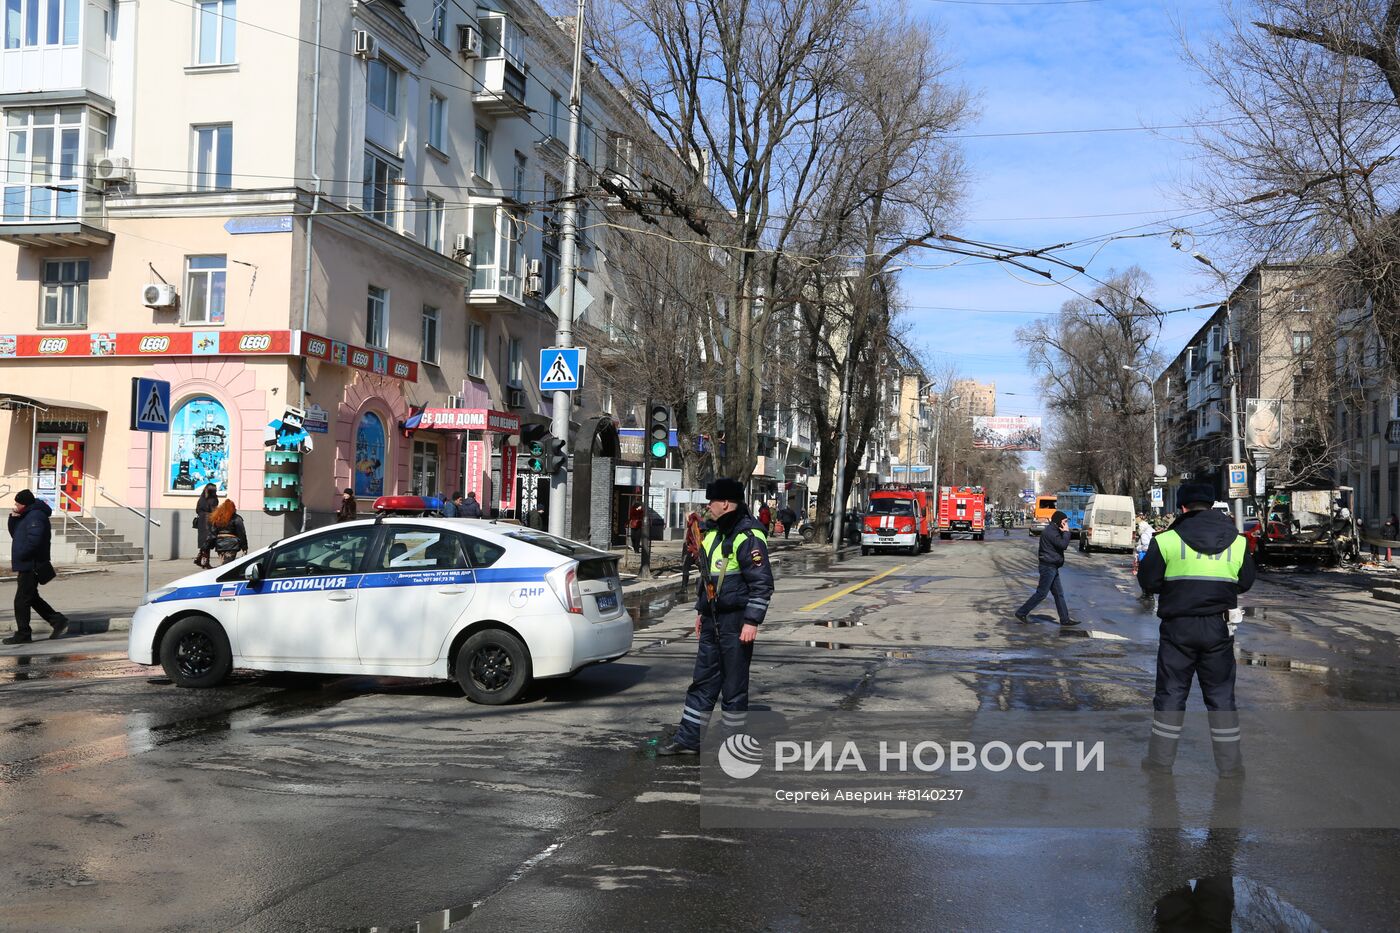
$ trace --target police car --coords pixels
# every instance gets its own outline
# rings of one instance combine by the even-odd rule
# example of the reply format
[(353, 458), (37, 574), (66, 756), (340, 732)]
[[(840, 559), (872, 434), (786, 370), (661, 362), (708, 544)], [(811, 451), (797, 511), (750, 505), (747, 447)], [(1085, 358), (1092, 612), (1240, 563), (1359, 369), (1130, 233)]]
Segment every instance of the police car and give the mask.
[(348, 522), (297, 535), (224, 566), (197, 573), (146, 594), (131, 623), (128, 657), (139, 664), (159, 665), (181, 687), (212, 687), (236, 669), (455, 679), (473, 701), (489, 704), (511, 703), (535, 679), (565, 677), (588, 665), (616, 660), (631, 650), (632, 622), (623, 607), (616, 557), (581, 544), (506, 522), (436, 517), (432, 501), (414, 497), (387, 497), (376, 502), (377, 519)]

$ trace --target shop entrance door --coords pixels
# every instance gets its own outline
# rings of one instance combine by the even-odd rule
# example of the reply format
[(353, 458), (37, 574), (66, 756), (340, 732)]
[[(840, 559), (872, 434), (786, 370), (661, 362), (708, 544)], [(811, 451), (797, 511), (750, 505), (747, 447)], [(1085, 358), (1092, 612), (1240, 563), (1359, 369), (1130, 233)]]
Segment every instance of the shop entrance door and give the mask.
[(440, 475), (440, 445), (437, 441), (414, 440), (413, 447), (411, 490), (415, 495), (436, 496), (440, 493), (439, 479)]
[(59, 435), (39, 435), (36, 439), (34, 471), (36, 487), (34, 491), (37, 497), (47, 502), (54, 511), (81, 513), (86, 482), (85, 459), (85, 438)]

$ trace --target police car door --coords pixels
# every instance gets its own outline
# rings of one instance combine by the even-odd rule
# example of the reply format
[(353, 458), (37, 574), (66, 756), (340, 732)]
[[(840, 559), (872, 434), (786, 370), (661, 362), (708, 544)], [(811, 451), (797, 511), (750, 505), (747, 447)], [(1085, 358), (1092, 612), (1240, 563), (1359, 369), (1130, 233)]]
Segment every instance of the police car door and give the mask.
[(462, 535), (439, 527), (389, 523), (361, 584), (355, 625), (359, 656), (364, 665), (430, 665), (438, 659), (449, 631), (466, 610), (475, 590)]
[(358, 662), (355, 633), (355, 603), (361, 568), (375, 533), (375, 527), (367, 524), (333, 529), (280, 546), (268, 556), (264, 578), (238, 598), (237, 653), (247, 660), (270, 662)]

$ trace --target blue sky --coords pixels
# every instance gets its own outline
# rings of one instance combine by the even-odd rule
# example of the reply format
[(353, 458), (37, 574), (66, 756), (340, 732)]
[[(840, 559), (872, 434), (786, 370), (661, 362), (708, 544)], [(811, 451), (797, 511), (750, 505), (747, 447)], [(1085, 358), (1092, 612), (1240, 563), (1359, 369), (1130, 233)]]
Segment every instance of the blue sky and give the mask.
[[(980, 116), (966, 132), (984, 134), (1174, 125), (1189, 122), (1212, 104), (1208, 93), (1181, 54), (1177, 29), (1184, 28), (1195, 44), (1222, 31), (1223, 15), (1219, 0), (1163, 3), (1133, 0), (1027, 5), (911, 0), (913, 13), (942, 27), (945, 47), (958, 63), (953, 75), (976, 94)], [(957, 233), (970, 238), (1029, 247), (1097, 236), (1169, 218), (1189, 210), (1176, 191), (1193, 153), (1186, 129), (969, 138), (962, 141), (974, 179)], [(1015, 328), (1057, 308), (1074, 294), (1061, 287), (1016, 280), (1002, 264), (968, 264), (939, 269), (950, 257), (927, 251), (906, 262), (900, 285), (910, 309), (911, 341), (942, 363), (951, 354), (963, 376), (998, 383), (1000, 414), (1041, 414), (1034, 378), (1015, 339)], [(1065, 254), (1099, 277), (1137, 263), (1155, 279), (1149, 298), (1162, 308), (1199, 304), (1220, 294), (1200, 265), (1173, 248), (1164, 236), (1116, 241)], [(1172, 314), (1161, 340), (1161, 351), (1173, 355), (1209, 312)], [(1081, 278), (1073, 284), (1087, 292), (1095, 283)]]

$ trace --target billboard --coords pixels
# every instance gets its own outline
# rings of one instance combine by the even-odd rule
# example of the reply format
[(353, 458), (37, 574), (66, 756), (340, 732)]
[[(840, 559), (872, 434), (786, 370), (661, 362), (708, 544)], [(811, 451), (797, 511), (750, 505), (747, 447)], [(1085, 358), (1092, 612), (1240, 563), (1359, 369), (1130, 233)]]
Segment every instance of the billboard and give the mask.
[(1279, 399), (1248, 398), (1246, 402), (1246, 447), (1264, 450), (1276, 450), (1281, 447), (1283, 418), (1281, 409), (1282, 403)]
[(1038, 416), (975, 416), (973, 420), (974, 448), (1019, 451), (1037, 451), (1041, 450), (1042, 419)]

